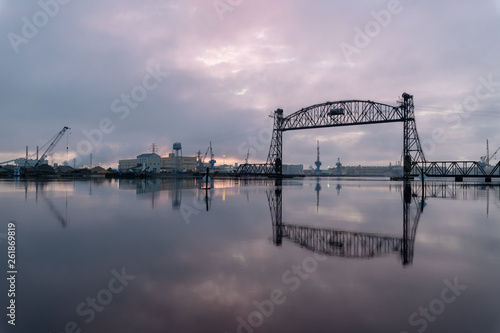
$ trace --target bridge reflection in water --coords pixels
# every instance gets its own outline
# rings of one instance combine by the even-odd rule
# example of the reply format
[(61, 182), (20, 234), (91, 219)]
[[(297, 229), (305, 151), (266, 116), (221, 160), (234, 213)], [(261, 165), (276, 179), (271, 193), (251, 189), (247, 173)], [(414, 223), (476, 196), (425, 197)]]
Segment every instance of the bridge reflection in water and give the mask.
[[(403, 266), (411, 265), (413, 261), (416, 233), (420, 217), (428, 200), (445, 199), (477, 200), (480, 190), (486, 190), (486, 215), (489, 215), (489, 190), (493, 189), (497, 192), (500, 200), (500, 191), (497, 184), (460, 184), (449, 182), (440, 183), (436, 182), (418, 182), (404, 181), (402, 202), (403, 208), (403, 231), (401, 236), (388, 235), (340, 230), (329, 228), (321, 228), (283, 223), (282, 204), (282, 189), (281, 182), (278, 178), (275, 183), (275, 189), (266, 191), (271, 215), (273, 231), (273, 243), (279, 247), (285, 238), (311, 251), (325, 255), (349, 258), (369, 259), (383, 256), (394, 253), (399, 255)], [(317, 205), (319, 210), (319, 194), (321, 187), (318, 179), (315, 189), (317, 193)], [(336, 189), (339, 194), (343, 186), (348, 186), (345, 182), (342, 186), (338, 183)]]
[(403, 199), (403, 236), (398, 236), (340, 230), (327, 228), (321, 228), (283, 223), (282, 204), (282, 188), (278, 179), (275, 189), (266, 191), (271, 215), (273, 231), (273, 243), (279, 247), (285, 238), (311, 251), (324, 255), (351, 258), (369, 259), (384, 256), (395, 252), (400, 256), (403, 267), (411, 264), (413, 260), (416, 232), (419, 220), (425, 204), (425, 192), (420, 195), (412, 192), (412, 186), (410, 182), (404, 182)]

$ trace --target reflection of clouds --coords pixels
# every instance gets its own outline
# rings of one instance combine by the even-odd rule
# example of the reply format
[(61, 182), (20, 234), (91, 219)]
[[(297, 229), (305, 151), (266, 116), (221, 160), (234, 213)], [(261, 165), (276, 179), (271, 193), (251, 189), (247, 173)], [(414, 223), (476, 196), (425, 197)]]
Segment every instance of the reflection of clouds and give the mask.
[(198, 285), (193, 286), (192, 291), (203, 301), (211, 303), (218, 303), (225, 306), (232, 306), (237, 303), (245, 304), (246, 300), (246, 295), (241, 295), (241, 286), (238, 286), (235, 275), (231, 276), (218, 275), (215, 280), (207, 280)]
[[(226, 187), (226, 205), (215, 205), (200, 224), (187, 227), (181, 221), (178, 213), (172, 212), (169, 200), (159, 200), (159, 209), (153, 212), (134, 192), (117, 190), (115, 183), (94, 186), (93, 196), (88, 196), (88, 181), (76, 184), (76, 199), (72, 203), (74, 222), (62, 233), (54, 226), (53, 218), (44, 218), (34, 206), (27, 205), (21, 219), (18, 207), (25, 207), (24, 198), (16, 201), (21, 205), (10, 204), (15, 199), (0, 192), (2, 200), (8, 197), (7, 215), (27, 223), (19, 224), (26, 246), (20, 247), (25, 265), (25, 297), (20, 298), (25, 307), (22, 311), (32, 318), (30, 332), (41, 325), (45, 331), (60, 331), (67, 320), (76, 319), (80, 324), (83, 318), (75, 317), (74, 308), (78, 303), (97, 292), (109, 278), (109, 270), (123, 263), (136, 277), (133, 283), (109, 305), (92, 325), (81, 327), (88, 332), (235, 332), (237, 325), (236, 318), (246, 316), (256, 309), (252, 302), (269, 299), (270, 292), (276, 288), (283, 290), (286, 299), (265, 322), (258, 332), (296, 331), (328, 332), (334, 324), (338, 332), (399, 332), (408, 328), (408, 315), (440, 294), (443, 279), (458, 276), (460, 281), (472, 286), (470, 295), (446, 310), (452, 319), (439, 318), (428, 331), (469, 331), (470, 313), (479, 302), (489, 309), (497, 309), (499, 292), (493, 288), (500, 273), (498, 266), (498, 224), (492, 219), (498, 215), (498, 208), (491, 205), (489, 221), (484, 211), (478, 215), (474, 207), (486, 204), (483, 197), (468, 206), (461, 200), (430, 199), (418, 226), (414, 265), (403, 269), (393, 256), (367, 260), (350, 260), (345, 258), (329, 257), (294, 291), (290, 291), (291, 284), (282, 282), (282, 274), (313, 254), (300, 245), (288, 242), (279, 247), (273, 246), (271, 220), (264, 186), (251, 186), (231, 189)], [(334, 186), (322, 186), (320, 205), (333, 216), (314, 216), (303, 212), (316, 205), (315, 181), (311, 181), (311, 186), (283, 186), (284, 217), (298, 224), (324, 222), (327, 227), (372, 231), (375, 223), (381, 223), (380, 231), (398, 235), (402, 229), (402, 210), (399, 192), (389, 190), (389, 185), (374, 188), (361, 182), (361, 191), (342, 180), (342, 191), (339, 197)], [(334, 213), (360, 215), (367, 221), (361, 225), (350, 223), (342, 224), (343, 218), (335, 217)], [(474, 312), (479, 326), (491, 323), (493, 316), (484, 311)], [(27, 305), (47, 303), (43, 308)], [(254, 195), (249, 202), (246, 197), (248, 191)], [(188, 189), (189, 203), (194, 189)], [(481, 327), (473, 331), (488, 332)], [(389, 207), (395, 206), (395, 214)]]

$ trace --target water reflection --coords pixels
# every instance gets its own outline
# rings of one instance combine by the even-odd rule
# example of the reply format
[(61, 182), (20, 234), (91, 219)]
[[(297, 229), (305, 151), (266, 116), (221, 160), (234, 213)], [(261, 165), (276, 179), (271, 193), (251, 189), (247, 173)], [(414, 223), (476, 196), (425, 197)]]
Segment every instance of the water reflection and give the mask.
[(151, 206), (153, 210), (155, 207), (155, 200), (158, 199), (158, 192), (167, 191), (170, 195), (173, 210), (181, 210), (183, 191), (192, 189), (203, 190), (204, 195), (203, 200), (207, 211), (210, 209), (214, 187), (214, 179), (210, 180), (208, 188), (205, 188), (205, 183), (195, 178), (154, 178), (152, 179), (127, 179), (119, 181), (119, 188), (125, 190), (135, 190), (138, 197), (144, 197), (149, 196), (151, 200)]
[(31, 184), (35, 186), (35, 202), (38, 202), (39, 195), (43, 201), (49, 209), (51, 213), (64, 229), (68, 224), (68, 190), (69, 189), (65, 188), (65, 194), (64, 215), (61, 211), (54, 203), (47, 192), (48, 192), (48, 185), (51, 183), (48, 181), (35, 181), (31, 183), (26, 181), (22, 182), (16, 181), (17, 185), (24, 187), (24, 192), (25, 196), (24, 198), (26, 203), (28, 199), (29, 188)]
[[(417, 226), (424, 206), (423, 201), (418, 202), (418, 196), (413, 196), (410, 183), (404, 184), (403, 219), (403, 233), (402, 237), (361, 232), (355, 232), (326, 228), (319, 228), (283, 223), (282, 204), (282, 185), (278, 183), (275, 189), (267, 191), (267, 196), (270, 210), (273, 229), (273, 241), (275, 245), (281, 246), (283, 237), (313, 252), (331, 256), (362, 259), (379, 257), (392, 253), (399, 253), (404, 267), (413, 262), (413, 252)], [(319, 207), (319, 192), (321, 188), (318, 180), (315, 189), (317, 196), (317, 207)], [(415, 217), (410, 218), (412, 210), (411, 206), (414, 202)]]
[[(84, 332), (200, 332), (238, 332), (238, 317), (245, 319), (259, 309), (253, 304), (269, 299), (272, 290), (279, 288), (286, 293), (287, 302), (275, 307), (274, 311), (255, 332), (305, 331), (328, 332), (334, 327), (343, 332), (416, 332), (407, 320), (411, 314), (440, 296), (443, 280), (458, 277), (460, 282), (471, 287), (432, 324), (425, 332), (469, 331), (494, 332), (499, 320), (493, 311), (477, 311), (477, 303), (488, 309), (498, 308), (500, 296), (496, 286), (500, 273), (498, 268), (500, 191), (498, 186), (474, 186), (451, 183), (412, 183), (409, 191), (403, 184), (385, 181), (314, 179), (286, 180), (276, 185), (268, 181), (234, 180), (216, 180), (210, 190), (200, 189), (194, 180), (147, 180), (39, 182), (0, 183), (2, 214), (18, 222), (20, 239), (19, 256), (23, 265), (19, 296), (20, 332), (62, 332), (67, 321), (74, 320)], [(137, 278), (88, 324), (74, 311), (79, 304), (102, 293), (110, 278), (110, 270), (123, 268)], [(282, 275), (311, 256), (311, 250), (328, 256), (297, 290), (291, 290)], [(186, 204), (199, 211), (189, 225), (181, 218)], [(54, 213), (42, 196), (49, 198), (58, 214)], [(207, 202), (210, 198), (210, 213), (204, 213)], [(476, 322), (471, 322), (469, 313), (474, 313)]]
[[(495, 187), (491, 185), (485, 185), (446, 183), (436, 183), (432, 182), (423, 184), (407, 182), (403, 184), (402, 208), (403, 236), (384, 235), (365, 232), (356, 232), (327, 228), (321, 228), (283, 223), (283, 211), (282, 186), (281, 182), (277, 180), (275, 189), (266, 191), (270, 211), (273, 230), (273, 243), (277, 246), (282, 246), (283, 237), (313, 252), (331, 256), (363, 259), (380, 257), (393, 253), (399, 253), (403, 267), (413, 263), (413, 258), (417, 227), (422, 213), (426, 204), (426, 199), (455, 199), (468, 200), (471, 194), (473, 200), (477, 200), (479, 193), (486, 192), (487, 198), (486, 214), (489, 215), (489, 189)], [(315, 187), (317, 213), (319, 210), (321, 185), (318, 177)], [(336, 186), (338, 196), (342, 187), (339, 182)]]

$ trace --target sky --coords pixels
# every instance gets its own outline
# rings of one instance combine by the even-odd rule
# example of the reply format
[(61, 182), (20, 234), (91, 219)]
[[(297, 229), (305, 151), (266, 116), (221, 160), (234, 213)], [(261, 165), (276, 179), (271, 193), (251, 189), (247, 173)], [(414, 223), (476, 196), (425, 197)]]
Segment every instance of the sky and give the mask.
[[(403, 91), (413, 95), (417, 127), (427, 160), (477, 160), (486, 153), (486, 140), (489, 140), (491, 155), (500, 145), (500, 0), (464, 1), (391, 0), (387, 1), (277, 0), (272, 2), (260, 0), (106, 0), (51, 0), (29, 1), (0, 0), (0, 162), (25, 156), (26, 145), (31, 153), (48, 142), (66, 125), (71, 128), (58, 144), (49, 158), (50, 162), (76, 161), (76, 165), (93, 163), (117, 168), (118, 160), (149, 152), (154, 142), (161, 156), (170, 154), (174, 142), (181, 142), (184, 156), (204, 155), (211, 141), (217, 164), (243, 162), (249, 152), (249, 163), (265, 162), (268, 153), (273, 121), (268, 115), (282, 107), (285, 116), (303, 108), (328, 101), (369, 100), (396, 106)], [(320, 141), (322, 168), (333, 167), (339, 157), (344, 165), (388, 165), (401, 159), (403, 123), (393, 123), (284, 132), (283, 163), (313, 165), (316, 158), (316, 140)]]

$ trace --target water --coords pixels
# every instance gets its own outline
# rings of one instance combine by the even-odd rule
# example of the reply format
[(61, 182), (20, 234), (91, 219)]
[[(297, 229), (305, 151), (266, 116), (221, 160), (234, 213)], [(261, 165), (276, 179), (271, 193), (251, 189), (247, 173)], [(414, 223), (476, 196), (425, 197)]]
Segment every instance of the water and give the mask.
[(412, 196), (405, 197), (402, 183), (385, 180), (286, 179), (280, 188), (271, 181), (215, 180), (210, 190), (199, 189), (193, 180), (120, 181), (110, 180), (42, 182), (0, 181), (1, 228), (0, 232), (1, 270), (7, 272), (7, 222), (16, 221), (16, 327), (7, 324), (8, 283), (0, 284), (3, 308), (2, 332), (322, 332), (500, 332), (500, 287), (500, 192), (498, 186), (468, 186), (452, 183), (428, 182), (427, 197), (422, 203), (420, 183), (412, 184)]

